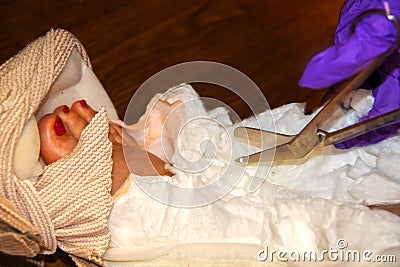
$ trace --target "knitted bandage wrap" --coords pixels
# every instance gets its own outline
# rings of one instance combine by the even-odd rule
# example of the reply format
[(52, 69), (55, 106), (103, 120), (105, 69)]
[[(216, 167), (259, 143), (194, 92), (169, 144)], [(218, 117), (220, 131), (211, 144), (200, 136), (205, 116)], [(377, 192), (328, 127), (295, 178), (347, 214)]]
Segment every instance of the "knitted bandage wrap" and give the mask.
[(19, 213), (7, 199), (2, 199), (0, 202), (0, 236), (2, 251), (8, 254), (13, 255), (23, 255), (29, 257), (34, 257), (40, 249), (39, 245), (40, 239), (40, 234), (33, 226), (29, 221), (24, 218), (24, 216)]
[(64, 250), (81, 259), (87, 259), (102, 265), (101, 256), (107, 248), (109, 240), (109, 233), (107, 222), (112, 203), (111, 191), (112, 146), (108, 138), (108, 120), (104, 108), (98, 113), (82, 134), (78, 145), (71, 154), (46, 167), (43, 175), (35, 182), (18, 180), (13, 173), (12, 161), (15, 144), (26, 122), (38, 108), (49, 89), (62, 70), (74, 48), (81, 54), (84, 61), (90, 68), (90, 62), (82, 46), (73, 35), (63, 30), (52, 30), (43, 37), (37, 40), (0, 67), (0, 123), (1, 127), (0, 142), (0, 160), (1, 164), (0, 173), (0, 196), (9, 200), (22, 215), (26, 217), (41, 234), (40, 243), (42, 253), (53, 253), (58, 245)]

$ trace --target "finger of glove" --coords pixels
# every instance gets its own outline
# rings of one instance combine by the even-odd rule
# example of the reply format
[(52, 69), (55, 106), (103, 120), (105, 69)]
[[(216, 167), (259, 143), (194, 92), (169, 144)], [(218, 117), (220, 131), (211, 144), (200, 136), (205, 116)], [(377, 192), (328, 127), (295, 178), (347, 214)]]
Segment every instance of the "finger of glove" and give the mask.
[(395, 76), (390, 75), (385, 77), (383, 83), (378, 87), (373, 90), (373, 95), (375, 99), (374, 102), (373, 107), (368, 114), (364, 119), (371, 118), (391, 111), (400, 108), (400, 90), (399, 69), (397, 68), (392, 72)]
[(313, 57), (307, 65), (299, 84), (302, 87), (306, 87), (314, 89), (319, 89), (331, 86), (353, 75), (361, 70), (375, 58), (389, 49), (396, 40), (396, 33), (394, 25), (384, 17), (380, 15), (371, 15), (362, 20), (357, 26), (354, 33), (345, 41), (335, 46), (329, 48)]
[[(369, 112), (367, 116), (360, 117), (360, 122), (386, 113), (394, 110), (400, 108), (400, 96), (399, 73), (399, 68), (393, 70), (390, 74), (382, 74), (383, 76), (384, 83), (380, 86), (374, 89), (373, 92), (375, 99), (373, 107)], [(395, 134), (400, 127), (400, 123), (397, 123), (383, 127), (374, 131), (372, 131), (341, 143), (335, 144), (335, 148), (344, 149), (350, 148), (354, 146), (364, 146), (376, 143), (385, 139), (393, 134)]]

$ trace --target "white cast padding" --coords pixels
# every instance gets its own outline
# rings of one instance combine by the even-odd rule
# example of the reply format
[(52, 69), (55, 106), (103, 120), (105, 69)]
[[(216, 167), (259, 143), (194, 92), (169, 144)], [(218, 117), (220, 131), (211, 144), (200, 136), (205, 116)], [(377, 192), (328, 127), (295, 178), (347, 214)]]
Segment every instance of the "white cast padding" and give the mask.
[[(249, 192), (249, 182), (254, 176), (256, 166), (246, 168), (233, 161), (235, 157), (249, 153), (248, 148), (231, 135), (235, 126), (223, 119), (228, 111), (221, 109), (207, 110), (200, 104), (201, 100), (187, 84), (172, 88), (164, 97), (166, 101), (171, 98), (185, 100), (189, 95), (191, 100), (182, 106), (180, 118), (191, 118), (179, 136), (168, 138), (175, 141), (171, 169), (175, 174), (169, 181), (183, 187), (201, 187), (224, 173), (225, 167), (230, 164), (234, 167), (229, 174), (243, 174), (240, 181), (232, 191), (212, 204), (193, 208), (180, 208), (158, 202), (155, 195), (150, 196), (142, 190), (143, 184), (167, 194), (173, 191), (158, 177), (140, 177), (132, 175), (136, 181), (131, 183), (129, 190), (115, 201), (109, 220), (111, 235), (111, 246), (104, 256), (110, 266), (270, 266), (268, 262), (260, 262), (257, 258), (259, 247), (265, 245), (277, 251), (315, 252), (321, 254), (323, 250), (338, 249), (338, 240), (348, 243), (344, 250), (372, 251), (376, 255), (400, 255), (400, 217), (386, 211), (369, 209), (365, 204), (400, 203), (399, 179), (400, 165), (387, 163), (400, 157), (400, 135), (394, 136), (374, 145), (340, 151), (331, 146), (315, 151), (305, 163), (273, 166), (260, 189), (254, 193)], [(316, 114), (304, 115), (304, 105), (295, 103), (272, 109), (273, 121), (268, 111), (257, 115), (262, 129), (296, 135)], [(370, 91), (358, 90), (351, 103), (351, 108), (341, 111), (343, 116), (336, 117), (331, 127), (342, 127), (356, 122), (372, 105)], [(183, 159), (175, 154), (183, 151), (190, 161), (195, 156), (203, 140), (215, 140), (215, 158), (206, 169), (196, 172), (180, 167)], [(398, 266), (398, 262), (385, 264), (331, 260), (327, 259), (319, 262), (274, 262), (286, 266)], [(246, 126), (257, 127), (253, 117), (243, 122)], [(214, 120), (193, 120), (197, 115), (199, 119), (208, 116)], [(189, 199), (194, 196), (189, 193), (180, 196)], [(134, 139), (141, 136), (133, 133)], [(218, 128), (214, 121), (220, 121)], [(171, 193), (169, 199), (176, 197)], [(177, 130), (183, 125), (176, 125)], [(390, 166), (391, 171), (384, 170)]]
[(34, 175), (36, 170), (40, 168), (39, 158), (40, 150), (40, 142), (38, 126), (35, 117), (31, 117), (27, 122), (24, 127), (22, 132), (16, 144), (13, 157), (13, 170), (16, 176), (20, 179), (24, 180), (29, 178)]

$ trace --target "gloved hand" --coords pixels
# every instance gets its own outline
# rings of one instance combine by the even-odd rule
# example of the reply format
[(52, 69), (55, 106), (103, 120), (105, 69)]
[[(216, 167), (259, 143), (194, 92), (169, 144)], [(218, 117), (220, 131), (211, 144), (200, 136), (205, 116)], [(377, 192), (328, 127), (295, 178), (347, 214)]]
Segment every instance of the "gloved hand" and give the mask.
[[(342, 7), (334, 41), (335, 45), (316, 55), (308, 64), (299, 83), (300, 86), (315, 89), (325, 88), (344, 80), (360, 71), (376, 57), (385, 52), (393, 45), (396, 39), (396, 31), (394, 25), (388, 19), (381, 15), (376, 14), (367, 16), (358, 23), (353, 34), (349, 34), (350, 27), (355, 17), (364, 11), (375, 8), (384, 9), (383, 1), (379, 0), (372, 1), (352, 0), (347, 0)], [(389, 112), (400, 107), (400, 47), (392, 53), (382, 65), (378, 68), (377, 73), (379, 80), (379, 85), (372, 87), (375, 100), (373, 107), (369, 112), (367, 116), (360, 118), (361, 121)], [(400, 122), (399, 122), (359, 136), (335, 145), (335, 147), (344, 149), (356, 146), (364, 146), (370, 144), (376, 143), (397, 132), (400, 127)], [(400, 21), (400, 0), (387, 0), (390, 8), (390, 13)], [(367, 81), (363, 87), (373, 83)]]

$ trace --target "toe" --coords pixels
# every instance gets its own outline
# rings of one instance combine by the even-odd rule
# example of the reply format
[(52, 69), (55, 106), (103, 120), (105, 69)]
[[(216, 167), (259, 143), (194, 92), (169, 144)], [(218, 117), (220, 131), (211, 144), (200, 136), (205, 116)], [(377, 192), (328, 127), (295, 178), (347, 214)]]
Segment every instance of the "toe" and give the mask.
[(65, 127), (62, 121), (56, 114), (52, 113), (47, 115), (40, 119), (38, 123), (40, 138), (40, 153), (43, 160), (47, 164), (52, 163), (64, 156), (72, 152), (77, 144), (77, 139), (74, 138)]
[(122, 144), (122, 128), (120, 126), (113, 123), (110, 123), (110, 130), (109, 137), (110, 141), (114, 144)]
[(67, 106), (60, 106), (54, 110), (54, 114), (56, 114), (62, 121), (65, 126), (66, 129), (70, 132), (72, 136), (78, 140), (79, 140), (81, 134), (84, 129), (88, 124), (88, 122), (79, 114), (73, 110), (68, 108)]
[(74, 102), (71, 107), (71, 110), (75, 112), (85, 119), (85, 120), (88, 124), (96, 114), (97, 112), (90, 107), (85, 100), (81, 100)]

